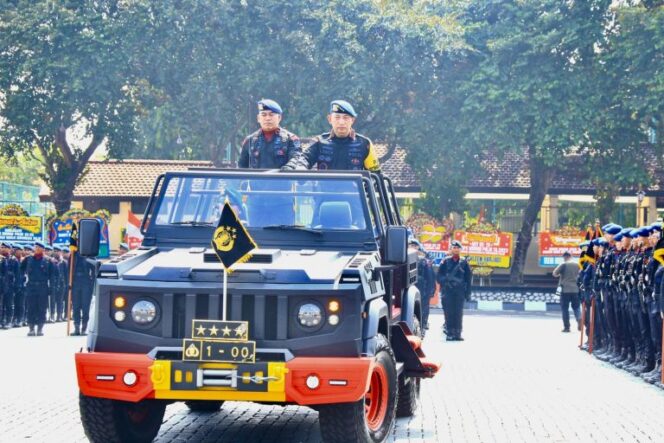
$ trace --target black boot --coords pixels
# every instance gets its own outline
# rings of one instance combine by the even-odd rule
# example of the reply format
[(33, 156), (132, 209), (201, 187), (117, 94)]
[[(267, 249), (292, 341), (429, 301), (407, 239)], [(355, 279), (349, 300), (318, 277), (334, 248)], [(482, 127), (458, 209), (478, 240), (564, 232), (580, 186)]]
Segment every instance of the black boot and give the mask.
[(35, 334), (34, 325), (29, 325), (29, 330), (27, 335), (30, 336), (35, 336)]
[(616, 363), (616, 366), (622, 369), (634, 363), (636, 359), (636, 355), (633, 349), (629, 347), (627, 357), (625, 360)]
[(79, 323), (75, 323), (74, 326), (74, 331), (69, 335), (74, 336), (79, 336), (81, 335)]
[(81, 331), (81, 335), (85, 336), (86, 334), (87, 336), (87, 326), (88, 326), (87, 322), (83, 322), (85, 323), (82, 323)]
[(38, 336), (42, 336), (44, 335), (43, 330), (43, 324), (39, 324), (37, 327), (37, 331), (36, 335)]

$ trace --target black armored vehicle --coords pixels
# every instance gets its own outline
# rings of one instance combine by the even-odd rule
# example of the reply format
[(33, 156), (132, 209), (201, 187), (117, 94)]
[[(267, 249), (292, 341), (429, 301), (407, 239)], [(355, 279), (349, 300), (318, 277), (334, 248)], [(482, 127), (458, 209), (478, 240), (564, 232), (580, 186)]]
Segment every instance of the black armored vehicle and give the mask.
[[(386, 177), (366, 172), (292, 172), (233, 170), (195, 170), (159, 176), (143, 220), (143, 246), (99, 266), (94, 307), (87, 349), (76, 355), (82, 423), (91, 442), (150, 441), (157, 435), (167, 403), (183, 400), (192, 411), (216, 411), (225, 400), (310, 406), (318, 411), (324, 442), (380, 442), (387, 438), (397, 416), (409, 416), (415, 412), (422, 378), (435, 376), (440, 364), (427, 360), (421, 348), (421, 299), (415, 284), (417, 276), (416, 253), (407, 249), (407, 229), (402, 225), (392, 184)], [(248, 261), (235, 264), (227, 277), (210, 243), (226, 200), (258, 246)], [(97, 221), (81, 220), (79, 227), (79, 252), (85, 256), (95, 256)]]

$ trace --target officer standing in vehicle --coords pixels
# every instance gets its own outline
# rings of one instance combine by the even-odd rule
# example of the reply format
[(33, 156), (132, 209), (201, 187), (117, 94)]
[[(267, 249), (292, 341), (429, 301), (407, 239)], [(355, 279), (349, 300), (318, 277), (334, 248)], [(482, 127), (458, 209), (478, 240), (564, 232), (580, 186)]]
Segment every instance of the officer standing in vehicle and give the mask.
[(19, 272), (19, 263), (15, 256), (11, 254), (13, 245), (4, 241), (0, 246), (0, 254), (5, 264), (4, 275), (1, 279), (2, 283), (4, 294), (3, 300), (0, 306), (0, 327), (3, 329), (11, 328), (14, 315), (16, 296), (16, 282)]
[(72, 298), (74, 330), (71, 334), (75, 336), (82, 335), (86, 335), (89, 317), (89, 313), (94, 285), (94, 279), (95, 271), (94, 266), (83, 257), (76, 252), (74, 259), (74, 275), (72, 289)]
[(261, 169), (277, 169), (290, 170), (295, 169), (294, 161), (301, 160), (302, 151), (299, 137), (280, 126), (283, 114), (282, 108), (275, 100), (263, 99), (258, 102), (258, 111), (257, 120), (260, 126), (258, 130), (246, 137), (243, 141), (238, 166), (242, 168)]
[[(292, 170), (303, 164), (301, 144), (299, 137), (280, 126), (283, 113), (281, 106), (274, 100), (264, 99), (258, 102), (258, 111), (257, 120), (260, 126), (258, 130), (246, 137), (243, 142), (238, 166), (242, 168), (259, 169), (271, 169)], [(282, 191), (286, 193), (290, 191), (290, 183), (280, 184), (258, 180), (253, 180), (250, 185), (253, 194), (249, 194), (247, 201), (249, 221), (252, 227), (261, 227), (267, 225), (277, 224), (292, 225), (294, 221), (294, 211), (289, 209), (293, 207), (293, 200), (292, 196), (260, 195), (260, 191)]]
[(453, 240), (451, 243), (451, 256), (446, 257), (440, 265), (436, 278), (437, 283), (440, 285), (441, 297), (444, 311), (446, 327), (447, 341), (461, 341), (463, 311), (465, 301), (470, 301), (471, 293), (472, 271), (467, 261), (460, 256), (462, 246), (459, 241)]
[(52, 262), (44, 256), (45, 246), (43, 242), (35, 242), (33, 255), (26, 258), (21, 264), (21, 273), (25, 275), (27, 281), (25, 291), (27, 310), (27, 320), (29, 329), (28, 336), (42, 336), (44, 323), (46, 319), (46, 313), (48, 306), (50, 286), (52, 279)]
[(371, 140), (364, 136), (355, 132), (353, 127), (357, 114), (352, 105), (344, 100), (336, 100), (331, 102), (327, 118), (331, 128), (330, 132), (318, 136), (305, 152), (305, 157), (308, 169), (314, 167), (320, 170), (366, 170), (374, 172), (380, 172), (380, 165)]

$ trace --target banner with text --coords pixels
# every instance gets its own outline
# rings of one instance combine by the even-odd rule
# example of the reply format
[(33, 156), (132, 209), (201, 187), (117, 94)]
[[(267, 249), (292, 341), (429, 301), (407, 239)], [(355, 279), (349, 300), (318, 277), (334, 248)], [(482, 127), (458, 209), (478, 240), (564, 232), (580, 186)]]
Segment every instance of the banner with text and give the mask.
[(0, 241), (17, 242), (21, 243), (28, 242), (43, 241), (43, 224), (42, 217), (36, 216), (0, 216)]
[(542, 267), (554, 267), (563, 262), (562, 256), (565, 251), (570, 252), (574, 258), (578, 258), (581, 252), (578, 246), (583, 240), (584, 236), (584, 232), (572, 233), (560, 233), (545, 231), (539, 232), (539, 265)]
[(483, 233), (460, 231), (454, 231), (454, 239), (462, 243), (462, 255), (467, 257), (470, 264), (474, 266), (480, 266), (502, 268), (509, 268), (511, 263), (513, 236), (512, 233), (501, 232), (499, 233)]

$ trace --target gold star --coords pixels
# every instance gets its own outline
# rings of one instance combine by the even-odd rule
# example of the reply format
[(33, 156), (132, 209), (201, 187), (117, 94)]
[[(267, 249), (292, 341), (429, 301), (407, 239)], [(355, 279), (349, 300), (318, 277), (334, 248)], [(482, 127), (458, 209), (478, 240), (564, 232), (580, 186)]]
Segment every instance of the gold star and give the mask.
[(231, 329), (228, 328), (228, 326), (225, 326), (222, 330), (224, 336), (230, 336)]
[(196, 328), (196, 330), (198, 335), (205, 335), (205, 332), (206, 328), (205, 328), (201, 325), (200, 324), (198, 328)]
[(210, 328), (209, 328), (211, 337), (213, 335), (217, 336), (218, 328), (214, 325)]
[(235, 332), (236, 336), (241, 337), (243, 336), (246, 330), (245, 329), (244, 325), (241, 325), (236, 328), (235, 327)]

